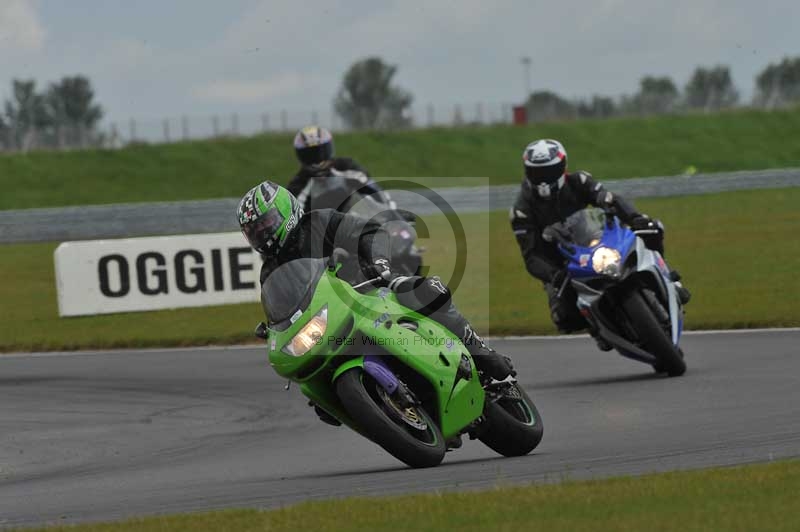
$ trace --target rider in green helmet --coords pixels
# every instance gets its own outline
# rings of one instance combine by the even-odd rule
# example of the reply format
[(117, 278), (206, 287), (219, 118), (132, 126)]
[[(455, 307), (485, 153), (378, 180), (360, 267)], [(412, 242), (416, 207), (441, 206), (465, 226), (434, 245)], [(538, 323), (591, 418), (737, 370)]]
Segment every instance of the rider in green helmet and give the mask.
[(339, 277), (354, 282), (381, 277), (383, 283), (396, 292), (402, 303), (428, 315), (452, 331), (462, 339), (473, 357), (478, 368), (485, 376), (500, 380), (515, 374), (509, 359), (488, 347), (452, 303), (450, 291), (438, 277), (403, 277), (391, 270), (388, 235), (378, 222), (330, 209), (320, 209), (305, 213), (294, 196), (285, 188), (269, 181), (265, 181), (247, 192), (238, 205), (237, 216), (242, 232), (252, 247), (264, 258), (260, 278), (261, 283), (279, 266), (299, 258), (320, 258), (330, 256), (334, 248), (344, 248), (355, 260), (345, 263), (339, 273)]
[(303, 211), (294, 195), (284, 188), (267, 181), (250, 190), (241, 200), (238, 209), (239, 224), (244, 235), (253, 249), (263, 255), (269, 254), (271, 249), (279, 250), (284, 244), (289, 233), (297, 224), (303, 215)]

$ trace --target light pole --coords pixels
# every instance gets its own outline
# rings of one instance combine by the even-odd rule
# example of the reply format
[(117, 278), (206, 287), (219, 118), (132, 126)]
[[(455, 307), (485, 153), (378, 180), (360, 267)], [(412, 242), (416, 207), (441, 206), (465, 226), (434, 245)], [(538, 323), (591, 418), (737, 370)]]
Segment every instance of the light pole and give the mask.
[(525, 78), (525, 92), (523, 101), (527, 101), (529, 97), (531, 92), (530, 69), (532, 61), (529, 56), (525, 56), (521, 58), (521, 62), (524, 68)]

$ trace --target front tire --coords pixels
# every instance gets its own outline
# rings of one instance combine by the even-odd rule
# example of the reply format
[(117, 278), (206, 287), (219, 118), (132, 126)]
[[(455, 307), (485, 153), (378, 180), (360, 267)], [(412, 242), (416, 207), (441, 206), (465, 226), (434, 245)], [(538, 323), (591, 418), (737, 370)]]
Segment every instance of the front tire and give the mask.
[(521, 456), (528, 454), (539, 444), (543, 436), (543, 423), (536, 406), (524, 390), (518, 384), (514, 384), (495, 401), (490, 401), (488, 397), (484, 412), (485, 420), (481, 426), (478, 438), (491, 449), (506, 457)]
[(623, 307), (645, 349), (658, 359), (654, 366), (655, 371), (664, 371), (671, 377), (680, 376), (684, 374), (687, 368), (681, 350), (673, 344), (671, 340), (659, 324), (652, 310), (638, 291), (631, 291), (623, 302)]
[(336, 383), (337, 394), (348, 414), (368, 437), (396, 458), (414, 468), (432, 467), (438, 465), (444, 457), (446, 450), (445, 441), (437, 424), (425, 410), (418, 405), (405, 410), (393, 403), (388, 395), (372, 377), (360, 368), (354, 368), (341, 375)]

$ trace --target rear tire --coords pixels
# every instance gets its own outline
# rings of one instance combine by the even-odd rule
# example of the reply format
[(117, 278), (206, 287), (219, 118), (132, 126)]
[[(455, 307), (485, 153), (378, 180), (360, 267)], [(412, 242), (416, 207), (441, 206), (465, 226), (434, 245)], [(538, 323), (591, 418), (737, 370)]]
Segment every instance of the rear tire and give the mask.
[(654, 355), (658, 360), (653, 366), (657, 372), (665, 372), (671, 377), (680, 376), (684, 374), (687, 368), (681, 350), (676, 346), (672, 342), (658, 322), (653, 312), (638, 291), (630, 291), (622, 303), (624, 309), (643, 345), (644, 349)]
[(416, 417), (419, 426), (425, 425), (425, 429), (418, 429), (401, 420), (397, 411), (393, 411), (381, 396), (382, 389), (375, 380), (360, 368), (354, 368), (341, 375), (336, 383), (336, 391), (346, 411), (362, 431), (373, 441), (399, 460), (414, 468), (432, 467), (438, 465), (444, 457), (446, 450), (445, 441), (437, 424), (425, 410), (419, 406), (413, 407), (412, 419)]
[(540, 442), (543, 436), (543, 423), (536, 406), (527, 394), (518, 384), (514, 384), (509, 395), (505, 395), (496, 401), (488, 402), (488, 396), (484, 411), (485, 421), (481, 424), (479, 436), (479, 440), (496, 452), (506, 457), (522, 456), (531, 452)]

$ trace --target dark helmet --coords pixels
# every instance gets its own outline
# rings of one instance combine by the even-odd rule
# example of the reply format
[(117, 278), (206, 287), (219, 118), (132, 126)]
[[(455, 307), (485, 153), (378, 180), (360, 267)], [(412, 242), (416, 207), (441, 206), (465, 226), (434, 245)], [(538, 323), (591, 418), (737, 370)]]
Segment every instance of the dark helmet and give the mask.
[(523, 159), (526, 178), (536, 188), (539, 195), (545, 198), (550, 197), (553, 192), (564, 186), (567, 164), (567, 156), (566, 151), (560, 142), (549, 139), (543, 139), (532, 142), (526, 146), (523, 155)]
[(333, 138), (331, 134), (327, 129), (316, 126), (306, 126), (295, 134), (293, 143), (298, 160), (303, 166), (312, 167), (318, 167), (332, 158), (334, 153)]
[(240, 201), (237, 212), (238, 219), (241, 230), (251, 246), (262, 255), (269, 252), (275, 253), (282, 247), (289, 233), (299, 222), (303, 215), (303, 211), (297, 199), (285, 188), (269, 181), (264, 182), (248, 191)]

